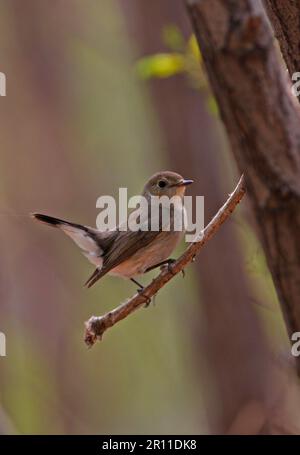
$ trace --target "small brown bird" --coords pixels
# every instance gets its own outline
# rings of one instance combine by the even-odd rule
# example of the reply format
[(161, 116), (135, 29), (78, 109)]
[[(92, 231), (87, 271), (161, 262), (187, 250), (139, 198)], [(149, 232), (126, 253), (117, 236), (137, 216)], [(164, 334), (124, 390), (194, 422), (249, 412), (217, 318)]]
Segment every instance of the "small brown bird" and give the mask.
[[(158, 230), (132, 230), (120, 230), (120, 226), (113, 230), (103, 232), (93, 228), (37, 213), (31, 215), (39, 221), (58, 228), (70, 237), (81, 249), (90, 262), (98, 267), (84, 285), (91, 287), (94, 283), (106, 274), (114, 275), (130, 279), (141, 288), (144, 288), (133, 278), (164, 264), (168, 264), (172, 261), (169, 257), (184, 233), (184, 228), (180, 231), (174, 229), (174, 217), (183, 217), (185, 208), (182, 203), (186, 186), (194, 182), (191, 180), (187, 180), (177, 173), (165, 171), (154, 174), (144, 186), (143, 195), (150, 204), (154, 196), (165, 196), (169, 199), (177, 195), (180, 203), (165, 206), (165, 211), (169, 212), (170, 230), (166, 230), (162, 222), (162, 212), (159, 211)], [(141, 222), (151, 226), (151, 214), (148, 208), (140, 215)]]

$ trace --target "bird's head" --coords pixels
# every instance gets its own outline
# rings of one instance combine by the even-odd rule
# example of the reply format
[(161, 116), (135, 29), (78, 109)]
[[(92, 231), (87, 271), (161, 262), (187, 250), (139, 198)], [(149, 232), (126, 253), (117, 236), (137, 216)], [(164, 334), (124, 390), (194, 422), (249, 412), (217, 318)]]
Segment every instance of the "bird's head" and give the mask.
[(145, 186), (143, 191), (143, 195), (147, 197), (152, 196), (156, 196), (160, 197), (163, 196), (167, 196), (171, 198), (176, 195), (177, 196), (183, 197), (185, 193), (186, 186), (194, 182), (190, 179), (184, 179), (181, 175), (174, 172), (168, 171), (163, 171), (155, 174), (148, 180)]

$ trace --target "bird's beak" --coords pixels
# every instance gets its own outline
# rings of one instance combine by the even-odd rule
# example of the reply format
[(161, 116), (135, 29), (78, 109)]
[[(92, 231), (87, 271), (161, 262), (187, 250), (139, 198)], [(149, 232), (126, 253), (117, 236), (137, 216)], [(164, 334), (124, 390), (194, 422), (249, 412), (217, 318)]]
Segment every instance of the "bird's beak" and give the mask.
[(179, 180), (181, 181), (177, 183), (176, 186), (186, 186), (192, 184), (194, 181), (191, 179), (181, 179), (183, 180)]

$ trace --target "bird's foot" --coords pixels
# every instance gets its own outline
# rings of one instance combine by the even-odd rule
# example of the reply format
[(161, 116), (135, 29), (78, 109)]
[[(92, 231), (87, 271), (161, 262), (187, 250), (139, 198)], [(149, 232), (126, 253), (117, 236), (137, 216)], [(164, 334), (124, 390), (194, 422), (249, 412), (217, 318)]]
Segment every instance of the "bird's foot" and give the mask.
[(147, 296), (144, 295), (143, 292), (145, 288), (143, 288), (145, 287), (133, 278), (131, 278), (131, 281), (135, 283), (135, 284), (139, 286), (139, 288), (137, 290), (138, 293), (143, 296), (146, 297), (147, 300), (146, 301), (145, 307), (148, 307), (151, 302), (151, 298)]
[(171, 258), (169, 259), (165, 262), (165, 263), (161, 265), (160, 269), (161, 271), (166, 270), (171, 273), (173, 273), (173, 271), (172, 267), (175, 262), (176, 262), (176, 259), (172, 258)]
[[(170, 258), (167, 262), (160, 267), (160, 268), (162, 271), (166, 269), (167, 269), (169, 273), (175, 274), (172, 267), (173, 265), (176, 261), (176, 259)], [(183, 268), (181, 272), (184, 279), (185, 276), (185, 271)]]
[(141, 295), (147, 299), (145, 304), (144, 306), (145, 308), (149, 307), (149, 306), (151, 302), (151, 298), (147, 296), (144, 295), (143, 290), (144, 292), (144, 287), (141, 287), (137, 289), (137, 292)]

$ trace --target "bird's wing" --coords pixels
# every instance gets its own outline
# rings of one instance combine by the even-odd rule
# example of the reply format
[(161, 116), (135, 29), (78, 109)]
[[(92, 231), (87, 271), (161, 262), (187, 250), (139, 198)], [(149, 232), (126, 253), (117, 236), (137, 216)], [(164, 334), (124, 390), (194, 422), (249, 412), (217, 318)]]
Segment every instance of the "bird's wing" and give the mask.
[(111, 244), (104, 257), (102, 268), (98, 268), (87, 281), (85, 284), (89, 288), (97, 281), (111, 270), (134, 255), (139, 250), (145, 247), (155, 240), (159, 236), (164, 236), (167, 232), (157, 231), (117, 231), (119, 235), (116, 235), (114, 240)]

